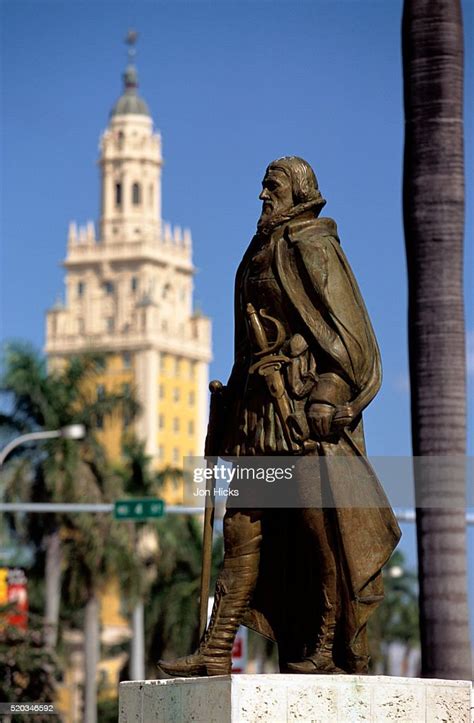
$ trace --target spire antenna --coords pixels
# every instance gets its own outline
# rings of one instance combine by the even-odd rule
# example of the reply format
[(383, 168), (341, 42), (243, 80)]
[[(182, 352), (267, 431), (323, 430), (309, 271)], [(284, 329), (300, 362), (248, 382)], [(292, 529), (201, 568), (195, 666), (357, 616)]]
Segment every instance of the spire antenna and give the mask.
[(136, 53), (136, 49), (135, 46), (137, 42), (138, 38), (138, 32), (133, 29), (129, 29), (126, 36), (125, 41), (128, 46), (128, 59), (130, 64), (133, 64)]

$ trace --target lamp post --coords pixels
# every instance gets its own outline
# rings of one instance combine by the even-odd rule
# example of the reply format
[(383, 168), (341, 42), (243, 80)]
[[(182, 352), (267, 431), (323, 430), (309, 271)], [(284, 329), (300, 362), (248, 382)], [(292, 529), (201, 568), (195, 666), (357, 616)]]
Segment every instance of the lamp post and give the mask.
[(14, 439), (5, 446), (0, 452), (0, 467), (3, 465), (6, 458), (16, 447), (26, 442), (57, 438), (62, 438), (74, 440), (79, 440), (85, 437), (86, 430), (84, 424), (72, 424), (63, 427), (57, 430), (41, 431), (24, 434)]

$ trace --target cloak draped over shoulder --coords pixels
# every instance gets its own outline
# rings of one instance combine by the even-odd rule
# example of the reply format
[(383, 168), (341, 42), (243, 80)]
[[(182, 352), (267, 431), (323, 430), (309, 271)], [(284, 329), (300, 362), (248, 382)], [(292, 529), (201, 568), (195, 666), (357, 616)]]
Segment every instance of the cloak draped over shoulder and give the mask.
[[(383, 597), (381, 569), (389, 558), (400, 537), (399, 527), (376, 475), (366, 457), (361, 413), (378, 391), (381, 381), (380, 354), (370, 320), (355, 278), (340, 245), (335, 222), (328, 218), (317, 219), (313, 214), (305, 213), (288, 221), (276, 236), (273, 264), (274, 276), (309, 346), (324, 353), (331, 362), (332, 368), (349, 386), (354, 419), (336, 441), (320, 441), (318, 454), (328, 459), (327, 475), (334, 506), (328, 513), (340, 560), (341, 594), (341, 635), (346, 658), (353, 660), (352, 669), (355, 673), (368, 617)], [(264, 525), (259, 580), (245, 624), (299, 654), (304, 653), (304, 644), (312, 637), (311, 622), (316, 604), (318, 579), (317, 556), (302, 528), (298, 510), (271, 510)], [(251, 242), (237, 271), (235, 290), (235, 361), (227, 387), (230, 411), (233, 401), (241, 397), (249, 372), (252, 356), (242, 295), (243, 277), (251, 257), (261, 240), (257, 235)], [(305, 575), (295, 574), (298, 568), (305, 568)]]

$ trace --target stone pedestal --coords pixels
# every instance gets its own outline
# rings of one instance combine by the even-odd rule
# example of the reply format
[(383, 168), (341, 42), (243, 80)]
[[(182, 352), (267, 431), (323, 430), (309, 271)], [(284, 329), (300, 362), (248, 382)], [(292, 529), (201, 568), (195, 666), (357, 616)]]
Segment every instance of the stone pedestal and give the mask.
[(126, 682), (120, 684), (120, 723), (187, 723), (193, 721), (203, 723), (287, 723), (295, 721), (302, 723), (381, 723), (391, 721), (410, 723), (472, 723), (471, 706), (472, 683), (467, 681), (403, 678), (379, 676), (331, 675), (241, 675)]

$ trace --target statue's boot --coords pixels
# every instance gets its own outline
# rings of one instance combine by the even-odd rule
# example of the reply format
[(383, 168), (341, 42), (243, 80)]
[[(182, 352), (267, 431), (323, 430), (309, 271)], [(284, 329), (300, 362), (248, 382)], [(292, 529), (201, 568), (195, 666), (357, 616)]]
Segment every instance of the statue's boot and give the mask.
[(330, 624), (326, 629), (320, 639), (314, 653), (306, 657), (301, 661), (287, 664), (286, 669), (288, 673), (306, 674), (345, 673), (334, 662), (333, 657), (334, 625)]
[(318, 636), (314, 651), (301, 661), (287, 664), (286, 669), (287, 673), (310, 674), (343, 673), (345, 672), (334, 663), (333, 657), (336, 621), (335, 616), (334, 607), (326, 601), (326, 610), (322, 620), (321, 630)]
[(236, 557), (224, 557), (223, 567), (217, 581), (213, 608), (209, 624), (197, 651), (191, 655), (169, 662), (160, 660), (158, 665), (167, 675), (181, 677), (210, 676), (231, 674), (231, 653), (235, 635), (249, 605), (257, 579), (259, 560), (259, 551)]

